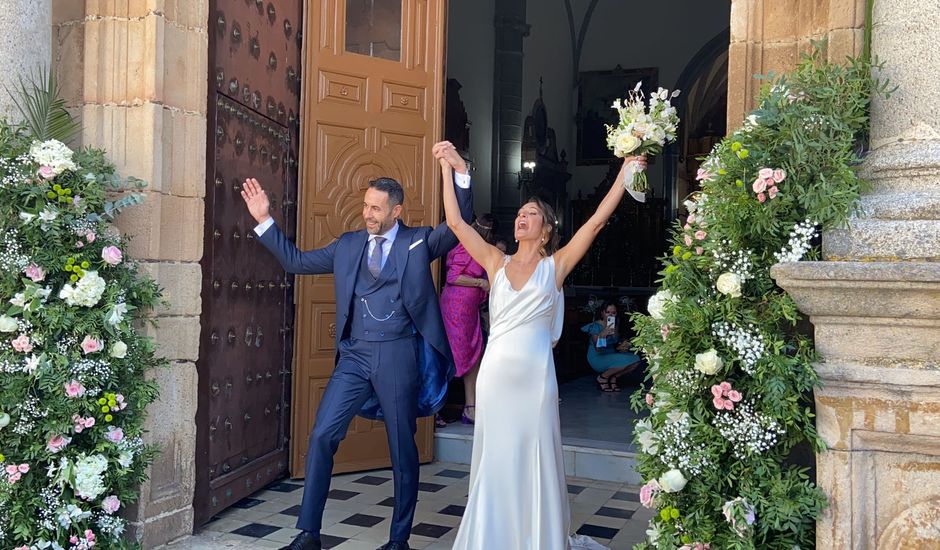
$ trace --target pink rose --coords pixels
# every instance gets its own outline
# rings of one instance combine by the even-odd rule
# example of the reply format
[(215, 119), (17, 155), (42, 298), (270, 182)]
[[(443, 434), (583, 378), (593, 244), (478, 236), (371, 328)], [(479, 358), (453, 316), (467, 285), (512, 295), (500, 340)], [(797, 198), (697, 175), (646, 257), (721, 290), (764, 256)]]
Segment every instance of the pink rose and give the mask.
[(654, 399), (652, 394), (651, 393), (647, 393), (645, 397), (645, 400), (648, 406), (652, 407), (654, 404)]
[(117, 404), (117, 407), (111, 409), (121, 410), (125, 409), (127, 406), (127, 404), (123, 395), (121, 394), (116, 394), (115, 396), (115, 400)]
[(28, 464), (22, 464), (18, 465), (17, 469), (19, 473), (24, 474), (28, 472), (30, 468)]
[(768, 194), (770, 199), (774, 199), (777, 196), (778, 192), (778, 188), (775, 186), (773, 186), (768, 189)]
[(64, 436), (60, 434), (52, 436), (47, 443), (47, 450), (51, 453), (57, 453), (64, 449), (70, 442), (71, 438)]
[(736, 390), (730, 390), (727, 394), (729, 400), (736, 403), (741, 401), (742, 399), (742, 395)]
[(105, 512), (109, 514), (113, 514), (118, 511), (121, 505), (120, 501), (116, 495), (112, 495), (105, 497), (102, 501), (102, 508)]
[(724, 406), (725, 400), (721, 397), (714, 397), (713, 400), (713, 405), (716, 409), (721, 410), (725, 407)]
[(763, 193), (758, 193), (757, 197), (760, 203), (764, 203), (767, 199), (766, 200), (766, 195)]
[(76, 248), (82, 248), (84, 247), (84, 243), (80, 240), (77, 240), (75, 244)]
[(668, 337), (670, 330), (670, 325), (666, 324), (661, 327), (661, 335), (664, 342)]
[(693, 214), (689, 214), (686, 221), (689, 224), (695, 223), (696, 222), (695, 215)]
[(102, 342), (88, 335), (87, 334), (81, 343), (81, 347), (85, 355), (86, 355), (100, 351), (102, 348)]
[(698, 240), (704, 240), (707, 234), (705, 231), (700, 230), (695, 232), (695, 238)]
[(78, 381), (73, 379), (69, 382), (64, 384), (65, 391), (67, 396), (71, 398), (74, 398), (83, 396), (85, 392), (84, 386)]
[(657, 481), (654, 479), (642, 486), (639, 493), (640, 504), (647, 508), (652, 508), (654, 505), (654, 499), (661, 490), (661, 488)]
[(714, 397), (716, 398), (720, 398), (723, 396), (723, 392), (719, 386), (714, 384), (711, 388), (711, 392)]
[(691, 246), (693, 242), (691, 235), (685, 234), (683, 237), (686, 246)]
[(42, 267), (35, 264), (29, 264), (24, 271), (25, 275), (34, 282), (39, 282), (43, 280), (45, 276), (45, 272)]
[(11, 343), (12, 347), (19, 352), (28, 353), (32, 351), (33, 347), (31, 343), (29, 338), (25, 334), (21, 334), (15, 339)]
[(88, 231), (85, 236), (86, 241), (89, 243), (93, 243), (96, 239), (96, 234), (92, 231)]
[(697, 255), (701, 255), (703, 252), (703, 247), (699, 246), (695, 248), (695, 254)]
[(731, 390), (732, 388), (731, 384), (727, 381), (723, 381), (718, 385), (724, 394), (725, 393)]
[(699, 168), (697, 171), (696, 180), (699, 181), (707, 180), (712, 178), (712, 176), (707, 170), (703, 168)]
[(752, 188), (755, 193), (761, 193), (765, 191), (766, 187), (766, 183), (764, 179), (759, 178), (754, 181)]
[(773, 177), (773, 170), (770, 168), (761, 168), (759, 171), (759, 178), (764, 179), (768, 179)]
[(41, 166), (38, 170), (39, 175), (45, 179), (49, 180), (55, 178), (55, 173), (53, 168), (49, 166)]
[(81, 433), (85, 429), (93, 427), (95, 424), (95, 417), (90, 417), (84, 418), (76, 414), (72, 416), (72, 420), (74, 424), (74, 431), (77, 433)]
[(691, 227), (692, 226), (688, 223), (687, 222), (684, 226), (685, 231), (686, 230), (689, 230)]
[(772, 178), (775, 183), (781, 183), (786, 177), (786, 172), (782, 169), (777, 169), (773, 171)]
[(101, 255), (103, 260), (108, 264), (113, 266), (119, 264), (122, 260), (122, 253), (120, 249), (115, 246), (106, 246), (102, 251)]
[(106, 434), (105, 435), (106, 439), (115, 443), (121, 442), (124, 438), (124, 434), (122, 429), (118, 427), (113, 426), (109, 426)]

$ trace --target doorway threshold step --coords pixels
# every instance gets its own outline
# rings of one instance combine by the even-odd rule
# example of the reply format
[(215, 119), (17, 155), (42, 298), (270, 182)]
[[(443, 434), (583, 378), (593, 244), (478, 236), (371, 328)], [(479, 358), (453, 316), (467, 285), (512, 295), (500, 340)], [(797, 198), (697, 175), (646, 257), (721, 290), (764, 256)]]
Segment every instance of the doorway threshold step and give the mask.
[[(641, 486), (644, 482), (636, 471), (636, 453), (630, 449), (628, 445), (622, 443), (563, 437), (563, 450), (566, 474), (568, 476), (597, 481), (618, 482)], [(463, 464), (470, 464), (472, 453), (472, 426), (452, 425), (435, 431), (434, 450), (435, 461)]]

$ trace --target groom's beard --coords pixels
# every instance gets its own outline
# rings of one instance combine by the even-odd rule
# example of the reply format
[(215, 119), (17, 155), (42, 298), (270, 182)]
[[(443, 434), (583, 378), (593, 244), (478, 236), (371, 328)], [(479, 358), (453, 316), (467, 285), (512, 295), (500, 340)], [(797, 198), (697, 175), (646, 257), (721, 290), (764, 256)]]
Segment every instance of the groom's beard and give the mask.
[(366, 229), (369, 234), (376, 235), (381, 235), (386, 233), (399, 222), (397, 218), (392, 218), (391, 220), (387, 220), (384, 222), (379, 222), (371, 226), (368, 222), (374, 222), (377, 220), (366, 220)]

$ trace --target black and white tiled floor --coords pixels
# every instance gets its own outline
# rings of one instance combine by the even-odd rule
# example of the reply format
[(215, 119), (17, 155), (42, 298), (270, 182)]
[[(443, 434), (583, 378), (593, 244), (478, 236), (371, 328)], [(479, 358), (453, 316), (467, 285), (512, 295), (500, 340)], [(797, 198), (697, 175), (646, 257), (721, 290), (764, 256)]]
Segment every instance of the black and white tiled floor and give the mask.
[[(249, 498), (245, 499), (210, 522), (194, 537), (171, 547), (199, 549), (222, 548), (278, 548), (288, 543), (298, 532), (294, 527), (303, 490), (300, 481), (285, 481), (274, 485)], [(391, 470), (334, 476), (322, 531), (324, 548), (343, 550), (373, 550), (387, 541), (393, 498)], [(587, 535), (615, 550), (625, 550), (643, 539), (650, 513), (639, 505), (636, 488), (615, 483), (599, 482), (569, 478), (569, 495), (573, 525), (577, 533)], [(450, 550), (464, 509), (468, 487), (469, 466), (433, 462), (421, 467), (421, 481), (412, 537), (409, 543), (413, 549)]]

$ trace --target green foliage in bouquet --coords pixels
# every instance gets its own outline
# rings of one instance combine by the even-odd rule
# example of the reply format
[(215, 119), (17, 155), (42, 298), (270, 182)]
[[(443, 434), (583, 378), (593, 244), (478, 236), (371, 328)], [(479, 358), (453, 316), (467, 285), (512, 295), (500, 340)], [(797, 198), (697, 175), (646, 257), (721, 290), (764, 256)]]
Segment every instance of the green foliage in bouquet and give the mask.
[(637, 468), (647, 482), (641, 490), (641, 503), (658, 511), (639, 549), (786, 549), (814, 547), (814, 524), (826, 504), (825, 495), (813, 484), (806, 470), (788, 460), (795, 446), (808, 443), (818, 452), (825, 447), (815, 431), (810, 392), (819, 382), (812, 363), (818, 359), (811, 340), (796, 330), (800, 315), (794, 302), (768, 274), (772, 264), (819, 257), (815, 239), (820, 229), (846, 223), (864, 186), (854, 171), (860, 159), (857, 144), (865, 141), (871, 93), (888, 94), (886, 84), (872, 80), (870, 63), (850, 58), (845, 65), (826, 63), (818, 47), (792, 73), (765, 85), (757, 107), (741, 128), (716, 145), (698, 172), (702, 190), (686, 202), (690, 215), (676, 223), (662, 276), (662, 289), (649, 300), (649, 314), (634, 316), (635, 346), (647, 356), (652, 387), (633, 396), (634, 408), (650, 410), (649, 417), (638, 423), (635, 438), (641, 449)]
[(122, 537), (126, 524), (120, 513), (135, 499), (156, 450), (141, 441), (147, 405), (157, 398), (158, 388), (146, 373), (166, 363), (155, 355), (154, 342), (142, 335), (143, 316), (161, 300), (157, 285), (123, 254), (127, 243), (110, 222), (119, 211), (142, 200), (140, 179), (120, 180), (101, 150), (87, 149), (75, 152), (55, 138), (64, 139), (75, 131), (55, 93), (54, 78), (44, 76), (37, 83), (20, 85), (18, 101), (26, 123), (15, 125), (0, 121), (0, 400), (0, 547), (21, 550), (45, 549), (130, 548), (138, 546)]

